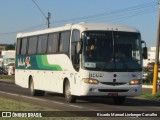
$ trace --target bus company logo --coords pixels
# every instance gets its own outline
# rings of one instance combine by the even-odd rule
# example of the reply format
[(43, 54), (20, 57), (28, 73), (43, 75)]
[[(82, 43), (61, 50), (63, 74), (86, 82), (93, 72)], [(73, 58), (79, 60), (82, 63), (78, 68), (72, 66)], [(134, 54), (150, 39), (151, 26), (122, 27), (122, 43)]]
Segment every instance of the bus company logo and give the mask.
[(31, 66), (30, 63), (30, 57), (26, 57), (25, 64), (26, 62), (26, 68), (30, 67)]
[(27, 68), (31, 66), (30, 61), (30, 57), (27, 56), (25, 59), (23, 58), (18, 59), (18, 67), (21, 66), (25, 66), (23, 67)]

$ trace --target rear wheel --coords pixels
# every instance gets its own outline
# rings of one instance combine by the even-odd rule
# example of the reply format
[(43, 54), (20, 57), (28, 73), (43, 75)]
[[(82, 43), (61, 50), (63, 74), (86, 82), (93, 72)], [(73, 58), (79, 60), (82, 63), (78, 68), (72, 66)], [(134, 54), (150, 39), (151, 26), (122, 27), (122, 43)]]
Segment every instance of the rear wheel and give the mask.
[(122, 96), (118, 96), (120, 97), (113, 97), (114, 104), (118, 105), (122, 105), (125, 101), (126, 97)]
[(34, 84), (32, 76), (30, 79), (29, 89), (30, 87), (30, 92), (32, 96), (44, 96), (45, 92), (46, 91), (36, 90), (34, 88)]
[(69, 81), (66, 81), (65, 86), (64, 92), (65, 98), (67, 102), (72, 103), (76, 102), (76, 97), (72, 95), (71, 94), (71, 90)]

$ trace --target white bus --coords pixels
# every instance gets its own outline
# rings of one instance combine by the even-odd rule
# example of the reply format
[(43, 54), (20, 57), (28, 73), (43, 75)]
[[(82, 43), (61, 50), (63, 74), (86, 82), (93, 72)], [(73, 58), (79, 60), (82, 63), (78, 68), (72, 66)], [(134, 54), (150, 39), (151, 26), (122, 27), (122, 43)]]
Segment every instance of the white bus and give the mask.
[(68, 102), (75, 102), (77, 96), (108, 96), (113, 97), (114, 104), (122, 104), (127, 96), (136, 96), (142, 94), (142, 59), (147, 57), (146, 53), (147, 49), (145, 46), (142, 50), (142, 42), (140, 32), (136, 29), (126, 26), (113, 24), (99, 23), (81, 23), (77, 24), (68, 24), (62, 27), (52, 28), (46, 29), (44, 30), (26, 33), (18, 33), (17, 38), (16, 59), (15, 80), (16, 84), (25, 88), (30, 88), (31, 95), (35, 96), (39, 95), (43, 96), (46, 91), (54, 92), (64, 94), (65, 98)]

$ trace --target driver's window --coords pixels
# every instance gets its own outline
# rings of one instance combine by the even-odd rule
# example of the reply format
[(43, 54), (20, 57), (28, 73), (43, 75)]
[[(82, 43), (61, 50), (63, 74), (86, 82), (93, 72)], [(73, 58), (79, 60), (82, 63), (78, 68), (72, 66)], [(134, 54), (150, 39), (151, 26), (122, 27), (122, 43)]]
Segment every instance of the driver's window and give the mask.
[(71, 57), (72, 63), (75, 69), (78, 70), (79, 68), (79, 55), (77, 54), (76, 47), (77, 44), (80, 39), (80, 31), (78, 30), (74, 30), (72, 31), (72, 35), (71, 48)]

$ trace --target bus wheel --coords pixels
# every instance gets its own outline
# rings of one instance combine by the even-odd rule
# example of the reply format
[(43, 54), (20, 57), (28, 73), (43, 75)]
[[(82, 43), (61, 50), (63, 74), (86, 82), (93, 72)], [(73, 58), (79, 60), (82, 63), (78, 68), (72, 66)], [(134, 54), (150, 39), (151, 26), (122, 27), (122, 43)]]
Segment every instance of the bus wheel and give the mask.
[(113, 97), (114, 104), (118, 105), (122, 105), (124, 102), (126, 98), (127, 97), (121, 96), (117, 97)]
[(66, 81), (65, 85), (65, 89), (64, 87), (65, 91), (64, 89), (65, 98), (67, 102), (72, 103), (76, 102), (76, 97), (72, 95), (71, 94), (71, 90), (69, 81)]
[(34, 89), (34, 85), (33, 78), (30, 79), (29, 89), (30, 87), (30, 92), (32, 96), (44, 96), (45, 92), (46, 91), (36, 90)]

